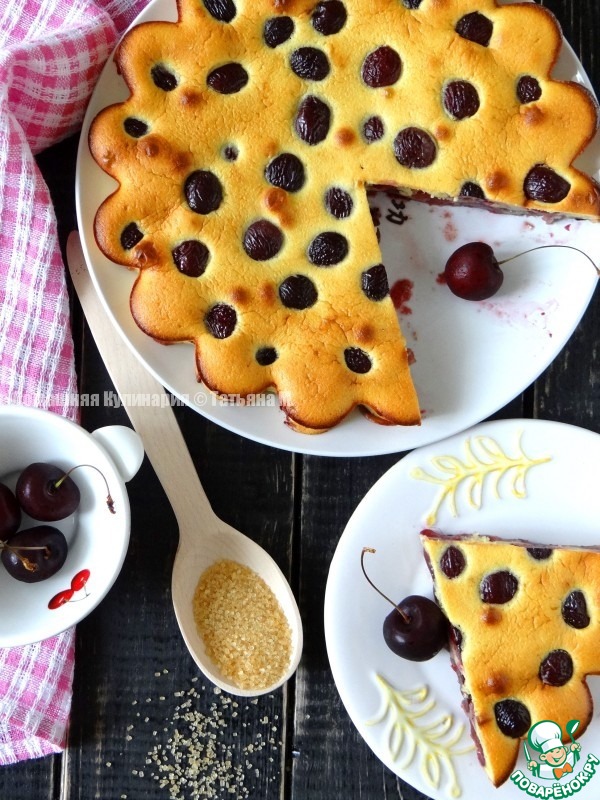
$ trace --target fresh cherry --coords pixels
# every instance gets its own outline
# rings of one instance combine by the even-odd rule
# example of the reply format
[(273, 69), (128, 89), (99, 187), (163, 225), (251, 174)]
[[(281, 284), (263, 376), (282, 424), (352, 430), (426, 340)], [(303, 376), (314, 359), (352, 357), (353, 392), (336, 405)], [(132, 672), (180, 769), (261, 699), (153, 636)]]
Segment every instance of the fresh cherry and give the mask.
[(67, 542), (61, 531), (51, 526), (43, 525), (19, 531), (2, 544), (1, 560), (9, 574), (18, 580), (28, 583), (34, 583), (47, 579), (56, 573), (64, 564), (67, 556), (68, 548)]
[(79, 489), (71, 477), (60, 467), (45, 462), (34, 462), (26, 467), (19, 476), (16, 486), (17, 498), (24, 512), (34, 519), (42, 521), (56, 521), (67, 517), (77, 509), (80, 501), (80, 494)]
[(5, 539), (14, 534), (18, 529), (21, 519), (21, 511), (16, 498), (12, 491), (4, 484), (0, 483), (0, 539)]
[(94, 465), (79, 465), (66, 471), (60, 467), (44, 462), (34, 462), (26, 467), (19, 476), (16, 486), (16, 497), (23, 511), (34, 519), (47, 522), (63, 519), (73, 513), (78, 507), (80, 500), (80, 491), (70, 475), (75, 469), (84, 466), (89, 467), (99, 472), (104, 479), (107, 486), (107, 497), (106, 502), (111, 513), (115, 513), (113, 500), (110, 494), (103, 474)]
[(503, 282), (504, 275), (490, 245), (483, 242), (471, 242), (460, 247), (451, 255), (446, 264), (444, 274), (448, 286), (452, 293), (463, 299), (472, 300), (484, 300), (494, 295), (500, 288)]
[(364, 553), (375, 553), (375, 549), (364, 547), (361, 556), (361, 568), (369, 584), (395, 608), (384, 619), (383, 628), (383, 636), (388, 647), (397, 655), (410, 661), (426, 661), (436, 655), (448, 642), (448, 621), (439, 607), (434, 601), (420, 595), (410, 595), (397, 604), (379, 590), (367, 575), (364, 565)]
[(544, 245), (535, 247), (498, 262), (491, 246), (483, 242), (470, 242), (460, 247), (449, 257), (444, 270), (444, 277), (447, 284), (452, 293), (463, 299), (475, 301), (489, 299), (500, 289), (504, 277), (501, 266), (527, 253), (542, 249), (560, 247), (578, 252), (585, 256), (600, 275), (600, 270), (589, 256), (577, 248), (566, 245)]

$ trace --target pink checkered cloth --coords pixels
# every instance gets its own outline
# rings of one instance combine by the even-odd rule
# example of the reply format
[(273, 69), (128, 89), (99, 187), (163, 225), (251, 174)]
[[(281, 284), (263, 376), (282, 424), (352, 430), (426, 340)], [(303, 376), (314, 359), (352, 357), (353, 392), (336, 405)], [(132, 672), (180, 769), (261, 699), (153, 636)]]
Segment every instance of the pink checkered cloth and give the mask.
[[(24, 404), (45, 408), (73, 418), (78, 414), (68, 400), (77, 392), (65, 279), (50, 196), (33, 156), (79, 129), (88, 99), (102, 67), (120, 35), (149, 0), (0, 0), (0, 287), (0, 403)], [(70, 630), (54, 638), (26, 647), (0, 650), (0, 765), (58, 752), (66, 745), (74, 663), (74, 630)]]

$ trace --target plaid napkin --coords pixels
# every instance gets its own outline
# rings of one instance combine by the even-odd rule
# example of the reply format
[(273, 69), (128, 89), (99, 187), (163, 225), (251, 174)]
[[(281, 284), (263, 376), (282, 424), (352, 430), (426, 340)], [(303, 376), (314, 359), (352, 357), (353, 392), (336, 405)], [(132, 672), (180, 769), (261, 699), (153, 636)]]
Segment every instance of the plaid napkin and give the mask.
[[(79, 129), (87, 102), (102, 67), (120, 35), (149, 0), (0, 0), (0, 277), (0, 402), (42, 407), (75, 419), (78, 411), (69, 403), (76, 386), (65, 279), (50, 196), (35, 162), (34, 155)], [(74, 630), (29, 647), (0, 649), (0, 765), (60, 751), (65, 745), (71, 700), (74, 659)]]

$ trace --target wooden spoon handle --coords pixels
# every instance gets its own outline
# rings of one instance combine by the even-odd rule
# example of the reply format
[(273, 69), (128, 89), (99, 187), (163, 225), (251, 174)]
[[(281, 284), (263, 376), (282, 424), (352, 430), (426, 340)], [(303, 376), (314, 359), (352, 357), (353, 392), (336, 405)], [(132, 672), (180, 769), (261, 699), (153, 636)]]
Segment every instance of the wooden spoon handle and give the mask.
[(67, 243), (67, 257), (70, 274), (88, 323), (109, 374), (134, 427), (141, 438), (147, 455), (167, 495), (178, 521), (181, 537), (197, 529), (199, 535), (214, 527), (216, 519), (199, 480), (196, 470), (171, 407), (169, 399), (162, 386), (139, 361), (122, 338), (102, 305), (87, 269), (78, 234), (72, 232)]

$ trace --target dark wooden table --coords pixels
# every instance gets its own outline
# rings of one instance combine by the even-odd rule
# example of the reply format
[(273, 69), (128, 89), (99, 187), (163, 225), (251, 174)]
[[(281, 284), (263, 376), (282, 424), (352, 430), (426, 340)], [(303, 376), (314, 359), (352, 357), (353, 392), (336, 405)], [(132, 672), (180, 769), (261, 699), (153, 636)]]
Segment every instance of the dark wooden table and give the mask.
[[(252, 702), (218, 693), (198, 672), (181, 639), (171, 605), (170, 579), (178, 532), (170, 506), (147, 460), (129, 486), (132, 514), (131, 543), (123, 571), (107, 598), (77, 629), (77, 655), (69, 745), (65, 753), (0, 769), (1, 800), (156, 800), (172, 798), (243, 798), (332, 800), (423, 797), (384, 767), (359, 737), (342, 706), (329, 669), (323, 627), (323, 599), (330, 560), (348, 518), (368, 489), (403, 454), (353, 459), (299, 456), (248, 441), (219, 427), (188, 408), (175, 409), (215, 513), (265, 546), (290, 578), (301, 609), (305, 633), (304, 654), (295, 678), (283, 689)], [(571, 341), (544, 374), (496, 417), (540, 417), (600, 431), (600, 295), (598, 291)], [(600, 89), (596, 34), (600, 29), (600, 6), (593, 0), (548, 0), (596, 88)], [(77, 136), (41, 154), (38, 162), (51, 188), (57, 212), (61, 245), (76, 224), (73, 194)], [(80, 391), (100, 394), (113, 388), (75, 301), (73, 323)], [(82, 409), (82, 424), (90, 430), (109, 423), (130, 424), (123, 409), (100, 406)], [(194, 763), (197, 776), (182, 784), (184, 769)]]

